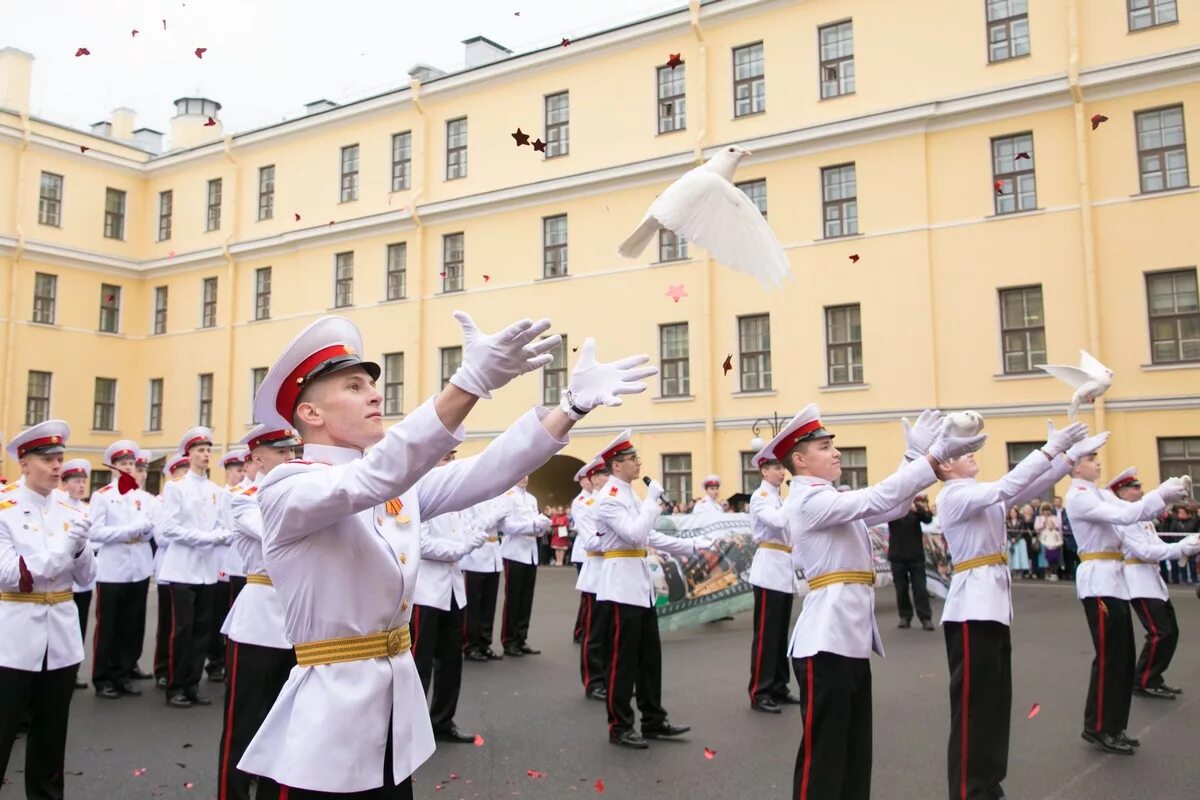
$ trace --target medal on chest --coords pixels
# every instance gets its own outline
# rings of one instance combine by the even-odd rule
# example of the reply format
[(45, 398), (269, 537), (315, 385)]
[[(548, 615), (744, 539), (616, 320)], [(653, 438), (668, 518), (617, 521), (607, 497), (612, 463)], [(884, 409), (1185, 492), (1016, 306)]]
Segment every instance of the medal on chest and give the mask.
[(410, 518), (403, 512), (404, 506), (403, 501), (398, 497), (385, 502), (385, 511), (394, 518), (397, 524), (401, 525), (405, 525), (410, 522)]

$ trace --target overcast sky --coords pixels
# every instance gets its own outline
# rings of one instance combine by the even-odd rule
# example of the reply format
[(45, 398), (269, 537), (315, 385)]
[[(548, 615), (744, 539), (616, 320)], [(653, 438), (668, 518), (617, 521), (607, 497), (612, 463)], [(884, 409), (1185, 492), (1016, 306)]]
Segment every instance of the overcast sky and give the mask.
[[(482, 34), (518, 53), (686, 5), (684, 0), (315, 0), (0, 0), (0, 47), (13, 46), (34, 54), (32, 114), (81, 129), (110, 117), (111, 109), (124, 105), (138, 112), (137, 125), (167, 132), (175, 98), (202, 95), (222, 103), (221, 115), (226, 131), (238, 132), (302, 115), (304, 103), (323, 98), (342, 103), (407, 84), (407, 69), (421, 61), (451, 71), (463, 66), (463, 39)], [(78, 47), (88, 47), (92, 55), (75, 58)], [(198, 46), (208, 48), (200, 61), (193, 54)]]

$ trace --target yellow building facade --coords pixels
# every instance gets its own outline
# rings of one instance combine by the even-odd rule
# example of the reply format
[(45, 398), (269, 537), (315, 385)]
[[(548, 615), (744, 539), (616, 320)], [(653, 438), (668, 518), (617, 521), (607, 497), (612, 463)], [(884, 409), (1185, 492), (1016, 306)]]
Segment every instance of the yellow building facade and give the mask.
[[(904, 444), (897, 419), (926, 407), (978, 409), (988, 420), (983, 474), (996, 475), (1045, 434), (1047, 417), (1062, 425), (1071, 390), (1032, 365), (1076, 362), (1083, 347), (1115, 371), (1113, 387), (1083, 418), (1114, 433), (1103, 457), (1112, 473), (1136, 463), (1148, 480), (1188, 471), (1200, 479), (1200, 326), (1196, 274), (1200, 197), (1189, 156), (1200, 151), (1200, 0), (980, 0), (897, 4), (873, 0), (714, 0), (538, 51), (513, 55), (483, 38), (467, 41), (468, 70), (415, 69), (409, 86), (349, 105), (316, 104), (309, 115), (259, 130), (227, 134), (212, 99), (180, 99), (165, 151), (126, 109), (89, 133), (28, 116), (34, 59), (14, 48), (0, 53), (0, 329), (4, 365), (0, 425), (8, 433), (49, 414), (73, 423), (73, 449), (97, 463), (107, 442), (125, 436), (165, 455), (192, 424), (210, 423), (222, 448), (248, 431), (254, 383), (299, 328), (325, 313), (345, 314), (362, 329), (368, 354), (383, 363), (390, 421), (441, 388), (461, 339), (451, 311), (465, 309), (487, 330), (523, 316), (549, 316), (567, 341), (566, 361), (587, 335), (598, 337), (601, 358), (646, 351), (665, 368), (648, 392), (582, 422), (565, 454), (539, 481), (545, 501), (570, 499), (562, 478), (624, 427), (632, 427), (648, 474), (665, 476), (674, 495), (698, 495), (704, 474), (720, 473), (728, 494), (740, 490), (754, 422), (819, 402), (856, 484), (890, 472)], [(794, 278), (771, 292), (667, 237), (631, 261), (615, 253), (657, 193), (684, 171), (731, 142), (749, 149), (735, 180), (760, 205), (791, 260)], [(476, 451), (530, 405), (554, 399), (565, 371), (526, 375), (474, 412), (464, 455)], [(517, 128), (549, 144), (545, 153), (515, 144)], [(688, 294), (676, 303), (666, 291), (679, 283)]]

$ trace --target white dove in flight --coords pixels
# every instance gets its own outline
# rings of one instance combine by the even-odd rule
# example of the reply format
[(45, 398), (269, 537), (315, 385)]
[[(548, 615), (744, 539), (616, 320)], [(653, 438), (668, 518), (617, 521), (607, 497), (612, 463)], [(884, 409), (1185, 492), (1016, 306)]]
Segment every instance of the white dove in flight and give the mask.
[(636, 258), (664, 228), (707, 249), (715, 259), (736, 270), (753, 276), (766, 288), (777, 287), (791, 272), (790, 260), (756, 205), (731, 182), (739, 161), (750, 152), (734, 144), (723, 148), (709, 160), (680, 177), (655, 199), (638, 228), (617, 249), (624, 258)]
[(1086, 351), (1081, 349), (1080, 367), (1060, 365), (1035, 365), (1075, 389), (1068, 410), (1068, 417), (1071, 422), (1075, 422), (1080, 405), (1085, 402), (1092, 402), (1105, 393), (1112, 383), (1113, 372)]

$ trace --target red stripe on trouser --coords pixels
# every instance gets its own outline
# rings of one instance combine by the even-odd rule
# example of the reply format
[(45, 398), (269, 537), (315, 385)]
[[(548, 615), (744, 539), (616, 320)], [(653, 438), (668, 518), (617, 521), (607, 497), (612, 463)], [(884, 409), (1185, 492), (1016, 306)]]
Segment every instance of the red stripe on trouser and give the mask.
[(504, 603), (502, 609), (502, 620), (501, 641), (505, 645), (508, 637), (507, 630), (508, 615), (507, 612), (511, 587), (509, 580), (509, 567), (506, 560), (503, 567), (504, 571), (505, 584)]
[(169, 637), (168, 654), (168, 682), (169, 686), (174, 686), (175, 670), (174, 646), (176, 638), (176, 618), (174, 613), (173, 598), (173, 590), (169, 588), (169, 592), (171, 599), (171, 628)]
[(289, 800), (289, 787), (283, 786), (279, 787), (280, 791), (278, 796), (279, 800)]
[(812, 758), (812, 729), (814, 700), (813, 691), (814, 680), (813, 669), (813, 656), (807, 659), (806, 668), (806, 702), (803, 739), (804, 757), (802, 772), (801, 790), (799, 800), (807, 800), (810, 769)]
[(961, 794), (962, 800), (967, 800), (968, 748), (968, 717), (970, 690), (970, 658), (969, 625), (965, 620), (962, 625), (963, 647), (963, 680), (961, 704), (961, 732), (960, 776)]
[(1155, 624), (1151, 615), (1145, 599), (1141, 600), (1143, 613), (1145, 614), (1146, 623), (1149, 627), (1150, 631), (1150, 648), (1142, 679), (1142, 688), (1148, 688), (1148, 682), (1154, 661), (1157, 644), (1160, 638)]
[(757, 634), (758, 639), (750, 692), (750, 698), (753, 703), (760, 686), (761, 670), (761, 664), (765, 635), (765, 627), (767, 612), (767, 590), (759, 588), (756, 592), (761, 600), (760, 619)]
[(1097, 598), (1097, 609), (1099, 652), (1098, 678), (1096, 708), (1097, 731), (1104, 731), (1103, 705), (1105, 668), (1105, 632), (1104, 627), (1105, 617), (1103, 601)]
[(418, 646), (419, 630), (420, 606), (414, 606), (410, 621), (411, 637), (411, 650), (415, 653)]
[(230, 640), (229, 645), (233, 655), (229, 658), (228, 693), (224, 738), (224, 742), (219, 779), (219, 800), (226, 800), (228, 780), (229, 758), (233, 735), (233, 728), (235, 701), (237, 682), (237, 665), (238, 645), (236, 641)]
[(610, 673), (607, 702), (609, 715), (609, 732), (611, 736), (615, 724), (614, 720), (615, 714), (614, 709), (615, 681), (617, 673), (617, 663), (619, 651), (619, 638), (620, 634), (619, 623), (619, 607), (614, 602), (613, 607), (613, 620), (614, 628), (613, 651)]
[(581, 644), (581, 654), (583, 666), (583, 682), (586, 691), (590, 686), (590, 675), (588, 653), (588, 645), (590, 638), (591, 617), (593, 598), (587, 594), (584, 594), (585, 609), (584, 627)]

